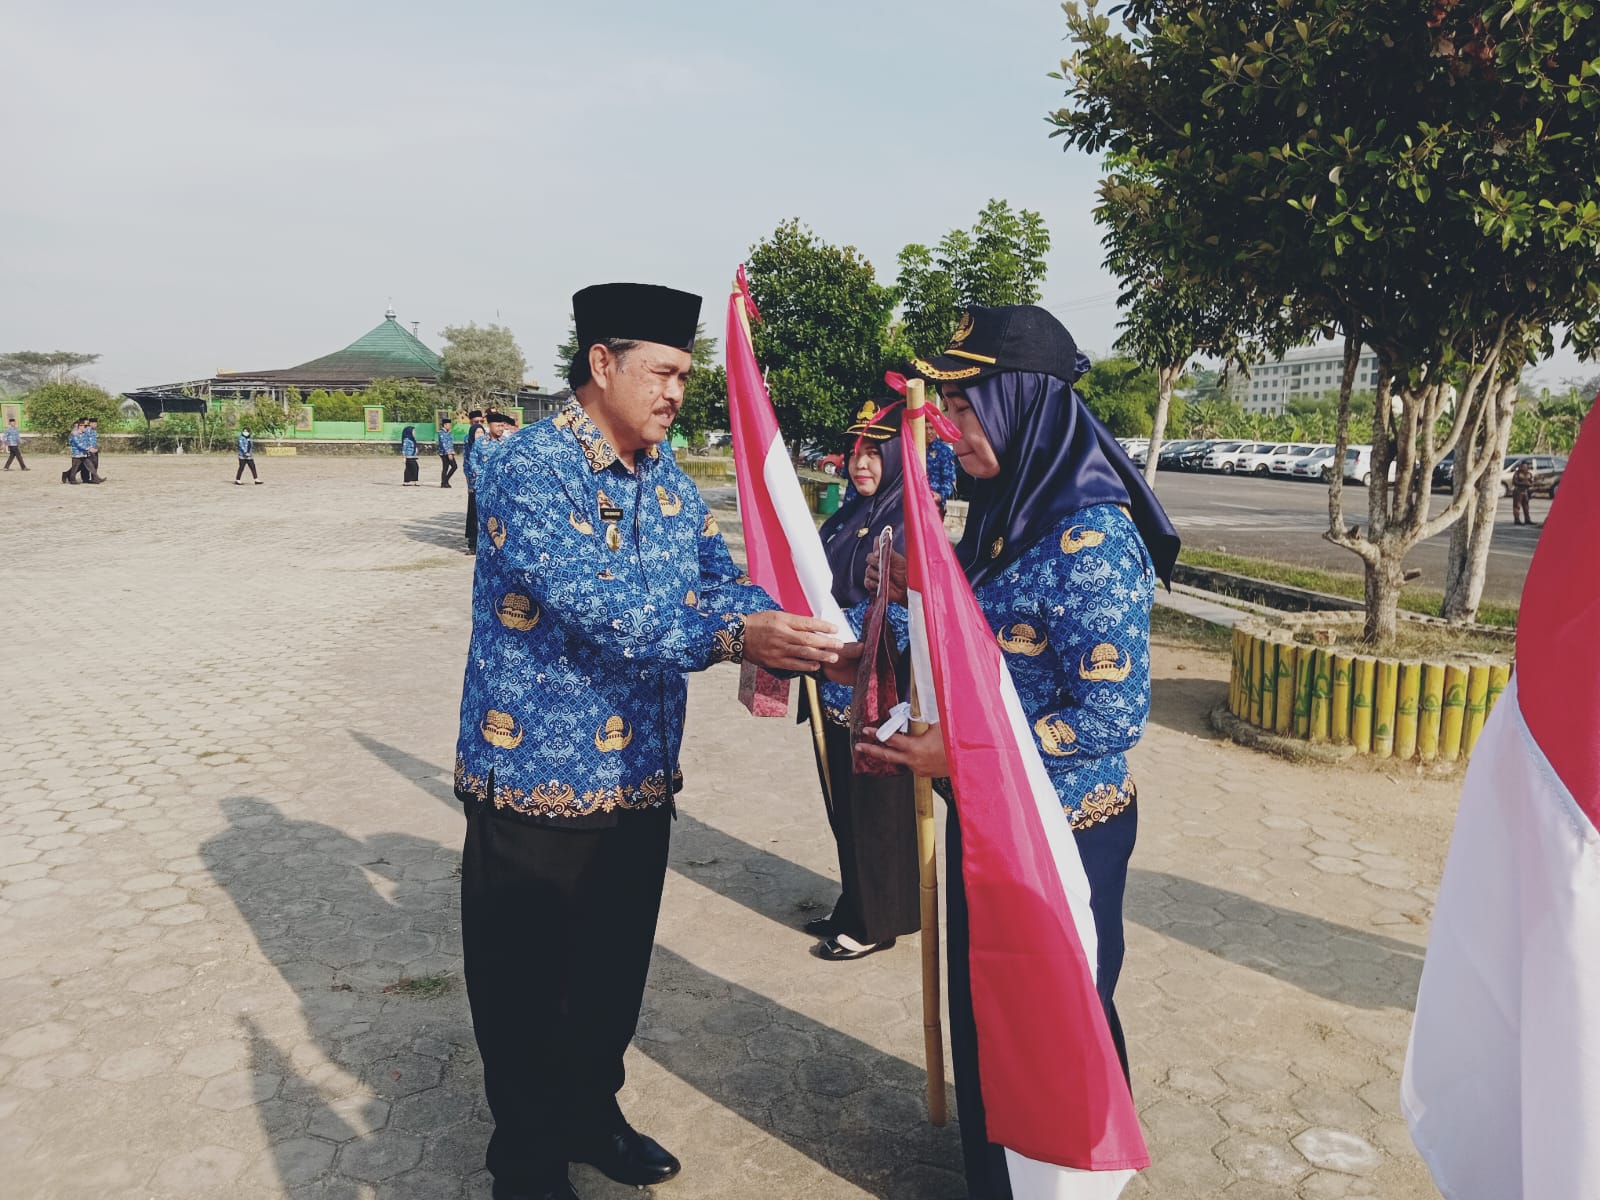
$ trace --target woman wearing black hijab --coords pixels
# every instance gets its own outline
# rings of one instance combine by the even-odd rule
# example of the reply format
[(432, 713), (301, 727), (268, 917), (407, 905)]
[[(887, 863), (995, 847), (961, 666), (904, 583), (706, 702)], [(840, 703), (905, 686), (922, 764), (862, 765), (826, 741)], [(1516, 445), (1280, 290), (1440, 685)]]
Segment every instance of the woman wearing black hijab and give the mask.
[[(910, 775), (854, 776), (848, 723), (852, 688), (826, 681), (821, 690), (826, 772), (821, 772), (829, 822), (837, 843), (842, 891), (830, 915), (807, 923), (804, 929), (822, 939), (812, 952), (828, 961), (846, 961), (892, 946), (899, 935), (917, 931), (920, 921), (913, 781)], [(848, 430), (854, 437), (844, 465), (851, 487), (842, 506), (819, 531), (833, 574), (833, 594), (859, 633), (870, 596), (863, 585), (869, 554), (884, 527), (893, 528), (895, 547), (905, 549), (899, 404), (884, 408), (868, 401)], [(906, 632), (904, 610), (891, 610), (896, 637), (903, 649)]]
[(403, 486), (417, 486), (419, 470), (418, 455), (418, 446), (414, 426), (409, 425), (404, 428), (401, 438), (401, 452), (405, 461)]
[[(1149, 708), (1149, 616), (1157, 577), (1169, 578), (1179, 538), (1139, 472), (1070, 386), (1087, 366), (1064, 327), (1036, 305), (971, 309), (944, 354), (914, 367), (938, 386), (950, 420), (962, 434), (955, 446), (959, 466), (972, 479), (966, 530), (956, 553), (1001, 649), (1042, 758), (1067, 815), (1088, 880), (1097, 938), (1096, 982), (1114, 1044), (1127, 1074), (1126, 1044), (1112, 998), (1124, 954), (1122, 899), (1137, 827), (1136, 791), (1124, 757), (1142, 734)], [(1004, 1152), (988, 1141), (978, 1073), (958, 806), (952, 803), (947, 824), (949, 985), (952, 1051), (969, 1193), (976, 1200), (1011, 1197)], [(949, 774), (942, 738), (936, 731), (924, 736), (895, 735), (881, 749), (865, 743), (868, 752), (932, 778)], [(903, 590), (903, 563), (896, 559), (891, 599)]]

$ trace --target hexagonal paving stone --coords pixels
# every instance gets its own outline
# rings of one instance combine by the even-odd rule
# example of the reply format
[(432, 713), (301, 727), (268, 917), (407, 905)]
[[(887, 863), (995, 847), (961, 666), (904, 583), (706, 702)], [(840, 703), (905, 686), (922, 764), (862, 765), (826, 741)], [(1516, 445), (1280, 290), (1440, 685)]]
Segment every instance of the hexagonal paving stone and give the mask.
[(443, 1075), (444, 1066), (439, 1060), (409, 1053), (404, 1053), (379, 1060), (369, 1065), (362, 1074), (374, 1092), (390, 1099), (411, 1095), (437, 1086)]
[(58, 1022), (47, 1022), (20, 1030), (0, 1043), (0, 1054), (15, 1058), (25, 1058), (56, 1052), (71, 1043), (73, 1036), (72, 1028)]
[(248, 1049), (244, 1044), (231, 1041), (217, 1041), (196, 1046), (187, 1051), (179, 1061), (176, 1069), (180, 1072), (199, 1078), (208, 1078), (242, 1067), (249, 1057)]
[(211, 1079), (202, 1089), (196, 1101), (199, 1105), (221, 1111), (235, 1111), (265, 1101), (276, 1094), (283, 1081), (278, 1075), (245, 1071), (234, 1071)]
[(423, 1141), (418, 1137), (395, 1130), (384, 1130), (369, 1137), (345, 1145), (338, 1156), (338, 1169), (341, 1174), (369, 1182), (379, 1182), (414, 1167), (422, 1157)]
[(349, 1095), (320, 1106), (313, 1111), (307, 1126), (307, 1133), (335, 1142), (342, 1142), (369, 1135), (385, 1126), (390, 1117), (390, 1106), (387, 1101), (366, 1095)]
[(1285, 1067), (1267, 1060), (1234, 1058), (1220, 1063), (1216, 1068), (1217, 1074), (1234, 1087), (1248, 1092), (1255, 1093), (1294, 1090), (1299, 1083)]
[(1312, 1165), (1322, 1169), (1355, 1175), (1368, 1175), (1381, 1163), (1381, 1155), (1370, 1143), (1355, 1135), (1344, 1131), (1320, 1127), (1305, 1131), (1292, 1140), (1292, 1144)]
[(163, 1160), (153, 1179), (158, 1188), (179, 1196), (222, 1195), (245, 1166), (246, 1158), (241, 1152), (228, 1147), (211, 1145), (181, 1153)]
[(833, 1097), (842, 1097), (860, 1089), (867, 1081), (865, 1070), (858, 1062), (835, 1055), (821, 1055), (798, 1065), (797, 1076), (800, 1086), (810, 1091)]
[(170, 1068), (174, 1053), (165, 1046), (147, 1045), (112, 1054), (102, 1062), (95, 1072), (100, 1078), (119, 1083), (131, 1082), (163, 1074)]
[(1238, 1178), (1281, 1187), (1293, 1185), (1309, 1172), (1305, 1161), (1286, 1145), (1245, 1135), (1235, 1135), (1227, 1139), (1216, 1148), (1216, 1155)]

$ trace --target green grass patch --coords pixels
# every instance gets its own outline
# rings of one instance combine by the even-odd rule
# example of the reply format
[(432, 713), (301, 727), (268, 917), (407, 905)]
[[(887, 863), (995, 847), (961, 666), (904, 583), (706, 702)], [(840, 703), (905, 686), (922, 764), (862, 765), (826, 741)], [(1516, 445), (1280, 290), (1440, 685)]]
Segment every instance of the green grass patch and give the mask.
[[(1230, 572), (1251, 578), (1358, 600), (1364, 598), (1364, 580), (1360, 574), (1332, 571), (1210, 551), (1186, 549), (1180, 552), (1180, 561), (1198, 567)], [(1399, 607), (1407, 611), (1433, 616), (1441, 615), (1443, 598), (1442, 591), (1425, 588), (1404, 588), (1401, 593)], [(1485, 602), (1480, 605), (1478, 620), (1481, 624), (1506, 628), (1516, 628), (1518, 606)]]
[(413, 977), (404, 977), (383, 988), (384, 993), (401, 995), (422, 999), (433, 999), (450, 991), (453, 985), (453, 979), (449, 973), (439, 972)]
[(1157, 603), (1152, 609), (1150, 623), (1152, 636), (1167, 642), (1182, 644), (1220, 653), (1230, 653), (1232, 633), (1230, 629)]

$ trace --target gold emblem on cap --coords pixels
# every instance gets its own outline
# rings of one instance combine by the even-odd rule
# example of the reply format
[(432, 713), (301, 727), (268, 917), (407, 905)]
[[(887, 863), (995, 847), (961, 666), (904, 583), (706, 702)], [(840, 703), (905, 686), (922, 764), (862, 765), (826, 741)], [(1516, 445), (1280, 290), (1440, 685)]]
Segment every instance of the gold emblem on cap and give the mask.
[(502, 548), (507, 538), (507, 526), (495, 516), (489, 516), (486, 521), (486, 530), (496, 549)]
[(496, 747), (507, 749), (515, 749), (522, 742), (525, 731), (518, 728), (516, 721), (510, 714), (491, 709), (486, 712), (480, 726), (480, 731), (485, 740)]
[(569, 522), (575, 530), (585, 535), (592, 535), (594, 531), (593, 526), (590, 522), (581, 518), (575, 511), (569, 514)]
[(1132, 672), (1131, 653), (1123, 652), (1119, 666), (1119, 650), (1114, 644), (1102, 643), (1095, 646), (1087, 657), (1088, 666), (1081, 655), (1079, 675), (1081, 679), (1100, 682), (1123, 682)]
[(602, 752), (612, 752), (626, 748), (632, 741), (633, 731), (619, 715), (612, 715), (594, 734), (594, 744), (596, 749)]
[(1046, 753), (1053, 756), (1061, 757), (1072, 756), (1078, 753), (1076, 734), (1068, 724), (1058, 716), (1049, 715), (1036, 722), (1034, 728)]
[(536, 626), (541, 618), (543, 612), (530, 596), (517, 592), (509, 592), (500, 598), (496, 608), (496, 614), (502, 625), (510, 629), (521, 631), (530, 630)]
[(877, 404), (869, 399), (861, 406), (856, 415), (856, 422), (862, 424), (870, 424), (875, 420), (880, 410)]
[(998, 643), (1005, 651), (1030, 657), (1037, 656), (1045, 650), (1049, 644), (1047, 635), (1039, 632), (1031, 625), (1026, 623), (1017, 623), (1007, 627), (1002, 627), (997, 636)]
[(669, 517), (677, 515), (682, 510), (683, 504), (681, 497), (668, 491), (664, 486), (657, 485), (655, 492), (663, 515)]
[[(1062, 536), (1060, 543), (1062, 551), (1067, 554), (1074, 554), (1086, 548), (1092, 548), (1101, 545), (1105, 539), (1104, 531), (1084, 529), (1080, 526), (1071, 526)], [(1081, 534), (1077, 531), (1082, 530)]]
[(975, 329), (975, 321), (970, 311), (963, 311), (960, 317), (957, 328), (951, 337), (950, 348), (960, 347)]

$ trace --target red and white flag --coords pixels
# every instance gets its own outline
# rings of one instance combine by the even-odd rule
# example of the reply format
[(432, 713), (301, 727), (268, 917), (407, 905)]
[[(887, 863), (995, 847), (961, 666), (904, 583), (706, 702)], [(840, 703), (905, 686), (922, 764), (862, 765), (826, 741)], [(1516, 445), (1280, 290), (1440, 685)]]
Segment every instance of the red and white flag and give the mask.
[(1600, 1200), (1600, 590), (1594, 565), (1600, 532), (1600, 416), (1599, 405), (1585, 423), (1525, 582), (1518, 624), (1516, 669), (1473, 750), (1437, 902), (1402, 1083), (1402, 1102), (1414, 1141), (1448, 1200)]
[(780, 435), (778, 424), (751, 342), (750, 321), (760, 319), (740, 265), (729, 301), (726, 329), (728, 399), (739, 502), (749, 574), (787, 612), (814, 616), (832, 623), (844, 641), (855, 639), (832, 593), (832, 573), (796, 473)]
[(969, 908), (971, 982), (989, 1140), (1005, 1147), (1016, 1200), (1111, 1200), (1149, 1159), (1095, 985), (1096, 938), (1086, 877), (1066, 815), (1044, 767), (1001, 652), (949, 543), (906, 421), (903, 461), (913, 664), (925, 720), (938, 721), (945, 744), (962, 832), (962, 872)]

